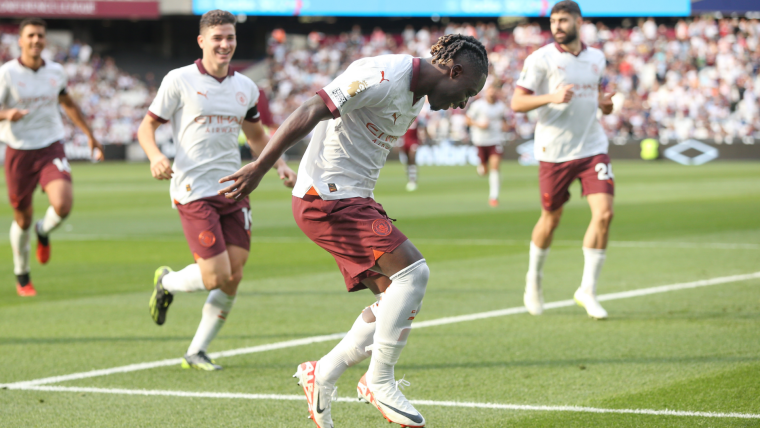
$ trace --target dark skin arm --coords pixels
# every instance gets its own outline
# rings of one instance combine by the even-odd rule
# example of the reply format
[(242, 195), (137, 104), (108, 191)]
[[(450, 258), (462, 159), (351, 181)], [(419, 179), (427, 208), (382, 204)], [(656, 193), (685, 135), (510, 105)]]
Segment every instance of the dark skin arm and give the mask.
[(292, 114), (286, 120), (277, 130), (256, 161), (249, 163), (233, 174), (218, 180), (222, 183), (233, 180), (234, 183), (218, 192), (227, 198), (236, 200), (245, 197), (257, 188), (262, 178), (282, 156), (286, 150), (305, 137), (315, 128), (320, 121), (331, 119), (333, 116), (320, 97), (315, 95), (303, 104)]

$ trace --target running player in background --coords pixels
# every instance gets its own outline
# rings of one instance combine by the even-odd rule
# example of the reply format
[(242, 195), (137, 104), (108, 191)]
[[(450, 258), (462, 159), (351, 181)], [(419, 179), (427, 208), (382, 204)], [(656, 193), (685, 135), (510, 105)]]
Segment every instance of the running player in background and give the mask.
[[(138, 131), (139, 142), (148, 156), (153, 177), (160, 180), (171, 180), (171, 198), (179, 213), (185, 236), (196, 262), (175, 273), (166, 266), (157, 269), (154, 278), (154, 291), (149, 303), (152, 318), (159, 325), (163, 324), (174, 294), (180, 292), (210, 291), (202, 312), (201, 322), (182, 362), (182, 367), (209, 370), (222, 369), (206, 355), (207, 348), (223, 325), (233, 305), (250, 247), (251, 212), (248, 198), (230, 200), (216, 194), (223, 185), (218, 184), (218, 177), (237, 171), (241, 162), (237, 139), (241, 126), (254, 153), (260, 153), (269, 140), (260, 122), (257, 107), (259, 89), (250, 79), (230, 69), (229, 64), (236, 48), (236, 17), (227, 11), (215, 10), (202, 15), (198, 43), (203, 52), (203, 58), (190, 65), (171, 71), (164, 79), (152, 104)], [(174, 142), (178, 145), (173, 166), (155, 143), (155, 131), (162, 123), (172, 122)], [(287, 186), (293, 187), (296, 174), (279, 158), (272, 163)]]
[(612, 93), (604, 93), (601, 82), (606, 64), (602, 51), (585, 46), (578, 38), (578, 31), (582, 23), (580, 7), (572, 0), (563, 0), (553, 6), (550, 17), (551, 30), (556, 43), (542, 47), (526, 58), (511, 104), (513, 111), (522, 112), (538, 109), (538, 122), (535, 133), (535, 158), (540, 161), (539, 176), (542, 207), (542, 214), (532, 233), (529, 262), (524, 299), (525, 306), (532, 315), (540, 315), (543, 309), (542, 284), (542, 269), (552, 241), (553, 233), (560, 221), (564, 204), (570, 197), (568, 188), (575, 179), (581, 180), (582, 194), (587, 197), (592, 217), (583, 241), (584, 269), (580, 287), (574, 294), (575, 301), (585, 309), (590, 317), (597, 319), (607, 319), (607, 313), (596, 298), (597, 279), (605, 260), (609, 229), (613, 214), (614, 181), (608, 151), (608, 140), (597, 118), (597, 109), (608, 115), (613, 111)]
[(478, 154), (481, 164), (476, 168), (480, 176), (489, 175), (489, 204), (493, 207), (497, 207), (500, 188), (500, 164), (503, 152), (504, 133), (506, 129), (506, 105), (497, 98), (501, 88), (501, 84), (497, 82), (492, 82), (485, 91), (485, 97), (472, 102), (466, 113), (467, 123), (470, 127), (472, 143), (478, 148)]
[(426, 96), (432, 110), (462, 108), (483, 88), (488, 72), (488, 58), (483, 45), (472, 37), (453, 34), (441, 37), (431, 50), (432, 58), (422, 59), (404, 55), (388, 55), (361, 59), (351, 64), (346, 71), (296, 110), (278, 130), (258, 160), (222, 180), (236, 181), (219, 192), (236, 201), (256, 189), (264, 174), (286, 149), (314, 130), (314, 134), (299, 167), (299, 178), (293, 192), (293, 210), (296, 222), (307, 236), (334, 256), (349, 292), (368, 288), (377, 296), (377, 302), (362, 312), (345, 338), (321, 360), (301, 363), (296, 373), (307, 397), (311, 416), (319, 428), (332, 428), (331, 399), (337, 379), (349, 367), (371, 356), (370, 366), (357, 385), (359, 396), (374, 405), (387, 420), (409, 427), (424, 427), (425, 420), (400, 391), (394, 376), (394, 368), (407, 341), (413, 319), (418, 315), (429, 277), (429, 269), (421, 253), (394, 225), (382, 207), (373, 199), (373, 191), (381, 169), (393, 144), (406, 132), (422, 108)]
[(417, 190), (417, 176), (416, 153), (419, 146), (419, 131), (418, 127), (419, 119), (415, 118), (411, 125), (402, 138), (402, 144), (399, 150), (404, 153), (407, 159), (407, 173), (408, 181), (405, 189), (410, 192)]
[(50, 256), (50, 243), (49, 234), (58, 227), (71, 211), (73, 200), (71, 172), (63, 147), (64, 129), (58, 106), (62, 107), (66, 115), (86, 134), (93, 160), (103, 160), (102, 145), (96, 140), (81, 111), (67, 92), (67, 76), (61, 64), (43, 61), (41, 55), (46, 45), (46, 23), (38, 18), (24, 19), (19, 25), (21, 55), (18, 59), (7, 62), (0, 69), (0, 141), (6, 144), (5, 171), (10, 201), (15, 216), (10, 229), (10, 239), (13, 255), (17, 293), (21, 296), (36, 296), (36, 291), (30, 279), (30, 231), (33, 215), (32, 203), (34, 191), (39, 184), (47, 195), (50, 204), (43, 218), (36, 223), (34, 230), (38, 239), (36, 256), (40, 264), (48, 263)]

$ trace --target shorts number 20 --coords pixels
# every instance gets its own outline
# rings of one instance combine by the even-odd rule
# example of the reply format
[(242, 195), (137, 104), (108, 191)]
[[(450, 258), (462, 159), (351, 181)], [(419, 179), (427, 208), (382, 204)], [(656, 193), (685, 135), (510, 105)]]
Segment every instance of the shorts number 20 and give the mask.
[(595, 165), (595, 170), (598, 174), (598, 179), (601, 181), (605, 181), (610, 179), (614, 179), (614, 175), (612, 171), (612, 167), (611, 164), (599, 163)]

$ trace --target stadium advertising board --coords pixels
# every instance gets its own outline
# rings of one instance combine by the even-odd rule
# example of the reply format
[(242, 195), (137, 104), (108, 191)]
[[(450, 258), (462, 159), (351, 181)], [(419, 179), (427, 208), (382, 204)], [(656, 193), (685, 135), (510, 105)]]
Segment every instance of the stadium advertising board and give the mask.
[[(193, 12), (199, 15), (214, 9), (224, 9), (237, 14), (256, 15), (350, 16), (402, 16), (429, 17), (434, 15), (443, 16), (520, 16), (535, 17), (546, 16), (557, 0), (367, 0), (359, 2), (352, 0), (193, 0)], [(584, 16), (592, 17), (615, 16), (688, 16), (691, 12), (691, 0), (640, 0), (633, 2), (611, 2), (607, 0), (578, 0)]]
[(105, 1), (75, 0), (0, 0), (0, 16), (7, 17), (21, 17), (34, 16), (48, 18), (159, 18), (159, 1), (121, 1), (117, 0)]

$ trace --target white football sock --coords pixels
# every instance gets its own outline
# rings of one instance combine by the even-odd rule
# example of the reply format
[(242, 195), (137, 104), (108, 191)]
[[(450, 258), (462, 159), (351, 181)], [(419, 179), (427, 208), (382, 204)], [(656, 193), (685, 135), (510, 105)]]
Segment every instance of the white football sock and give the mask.
[(535, 283), (539, 282), (542, 275), (543, 266), (550, 250), (550, 248), (542, 249), (537, 246), (531, 241), (529, 255), (529, 267), (527, 277), (527, 282), (536, 284)]
[(498, 170), (491, 169), (489, 173), (489, 199), (498, 199), (500, 190), (500, 174)]
[(580, 289), (592, 295), (596, 295), (596, 287), (598, 278), (606, 258), (606, 249), (595, 249), (583, 247), (584, 259), (584, 270)]
[(205, 291), (206, 289), (204, 285), (200, 268), (198, 264), (192, 264), (179, 271), (169, 273), (163, 277), (162, 282), (164, 288), (171, 293), (182, 292), (188, 292)]
[[(366, 359), (371, 355), (371, 351), (366, 350), (372, 343), (376, 324), (375, 322), (369, 323), (364, 320), (362, 312), (355, 321), (351, 329), (338, 345), (326, 355), (319, 360), (318, 369), (316, 375), (320, 383), (330, 386), (334, 386), (338, 379), (348, 368)], [(376, 308), (379, 303), (379, 298), (377, 302), (369, 308)]]
[(412, 320), (416, 317), (426, 290), (430, 272), (425, 259), (421, 259), (390, 277), (392, 282), (386, 291), (381, 304), (376, 312), (376, 325), (373, 339), (371, 363), (367, 373), (367, 382), (374, 384), (390, 384), (395, 382), (394, 373), (394, 368), (407, 341), (411, 328)]
[(14, 275), (20, 275), (30, 273), (30, 229), (23, 230), (16, 221), (12, 221), (9, 236), (12, 249), (14, 265)]
[(417, 165), (407, 165), (407, 169), (408, 181), (411, 182), (416, 183), (417, 179)]
[(43, 219), (38, 222), (36, 226), (37, 228), (37, 232), (44, 237), (46, 236), (55, 229), (63, 222), (63, 218), (58, 215), (53, 207), (49, 206)]
[(210, 343), (215, 337), (224, 324), (228, 315), (231, 310), (235, 300), (235, 296), (229, 296), (219, 289), (215, 289), (210, 292), (206, 302), (203, 307), (201, 321), (194, 337), (187, 352), (188, 356), (196, 354), (200, 351), (206, 351)]

